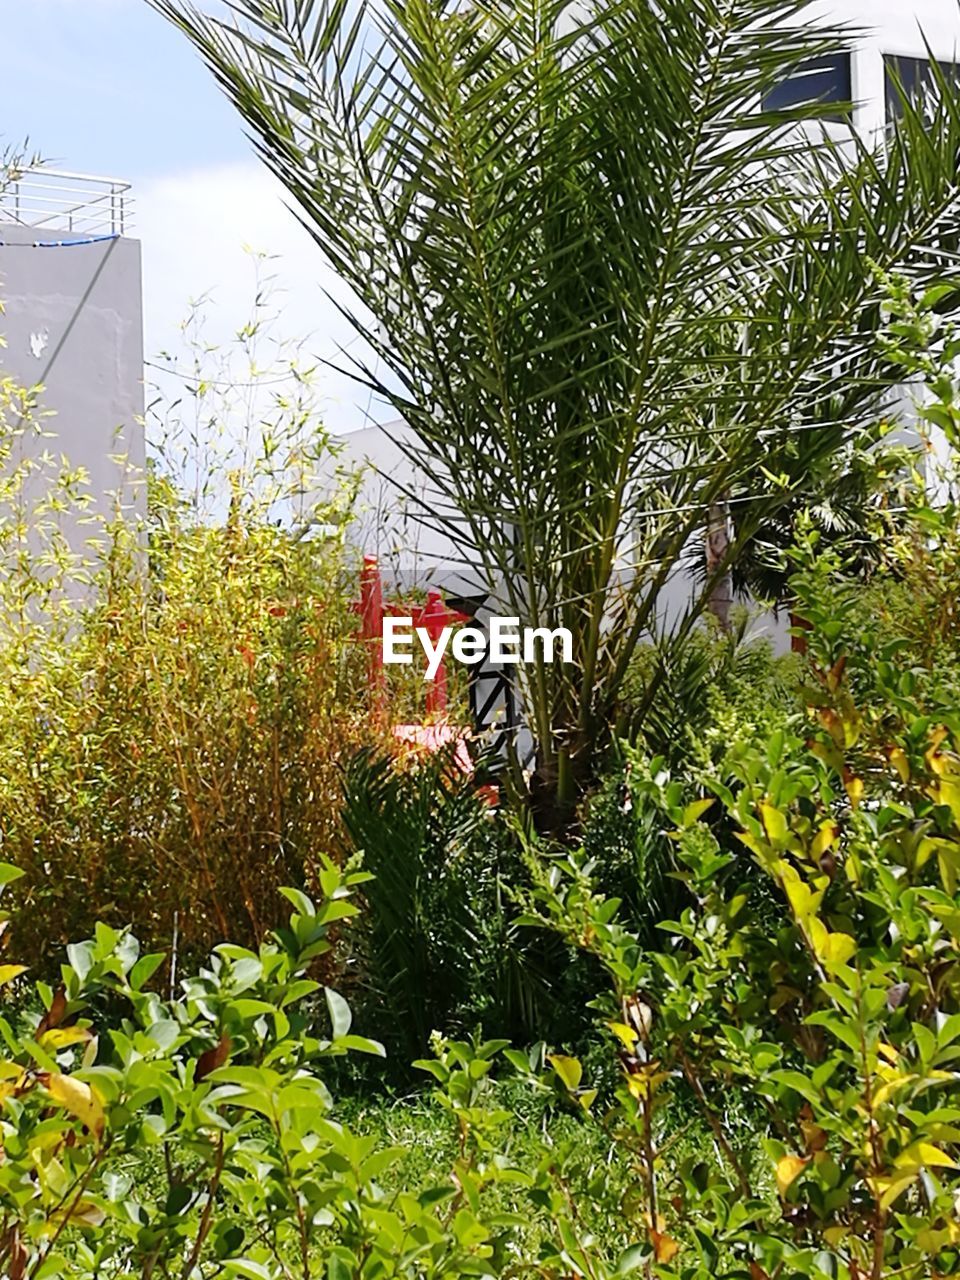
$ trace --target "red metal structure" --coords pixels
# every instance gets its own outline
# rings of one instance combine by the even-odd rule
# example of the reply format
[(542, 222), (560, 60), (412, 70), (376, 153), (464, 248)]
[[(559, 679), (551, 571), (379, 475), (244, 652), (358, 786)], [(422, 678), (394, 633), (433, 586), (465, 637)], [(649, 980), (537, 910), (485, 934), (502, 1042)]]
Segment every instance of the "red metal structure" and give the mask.
[(384, 714), (386, 686), (382, 646), (382, 625), (384, 612), (382, 580), (376, 557), (365, 555), (360, 577), (360, 599), (352, 606), (361, 619), (361, 637), (367, 645), (371, 704), (378, 719)]
[[(376, 556), (365, 555), (360, 577), (360, 599), (352, 606), (361, 619), (361, 636), (368, 649), (369, 676), (372, 714), (382, 723), (387, 714), (387, 682), (383, 659), (383, 619), (385, 614), (411, 616), (414, 627), (424, 628), (435, 646), (445, 628), (470, 621), (470, 616), (446, 606), (439, 591), (431, 590), (422, 608), (398, 603), (384, 603), (382, 578)], [(452, 745), (456, 764), (465, 777), (471, 777), (475, 768), (467, 746), (469, 732), (444, 720), (448, 705), (448, 689), (445, 662), (441, 661), (435, 676), (429, 684), (426, 699), (426, 717), (436, 717), (433, 723), (392, 725), (392, 733), (403, 751), (434, 753)], [(487, 785), (477, 790), (491, 807), (496, 807), (500, 793), (495, 785)]]
[[(399, 603), (384, 604), (382, 578), (376, 556), (365, 555), (360, 577), (360, 599), (352, 606), (361, 618), (361, 637), (368, 646), (371, 700), (379, 716), (385, 712), (386, 688), (382, 641), (383, 620), (385, 613), (411, 617), (415, 628), (424, 628), (435, 646), (446, 627), (470, 621), (469, 616), (445, 606), (441, 592), (434, 590), (428, 592), (426, 603), (421, 607)], [(443, 716), (448, 709), (446, 661), (441, 661), (435, 677), (430, 681), (426, 699), (427, 715)]]
[[(412, 615), (414, 627), (425, 629), (435, 646), (445, 628), (470, 621), (469, 616), (449, 608), (444, 604), (441, 594), (437, 591), (433, 590), (428, 593), (426, 604)], [(447, 708), (447, 676), (444, 658), (440, 664), (427, 692), (426, 709), (428, 714), (445, 715)]]

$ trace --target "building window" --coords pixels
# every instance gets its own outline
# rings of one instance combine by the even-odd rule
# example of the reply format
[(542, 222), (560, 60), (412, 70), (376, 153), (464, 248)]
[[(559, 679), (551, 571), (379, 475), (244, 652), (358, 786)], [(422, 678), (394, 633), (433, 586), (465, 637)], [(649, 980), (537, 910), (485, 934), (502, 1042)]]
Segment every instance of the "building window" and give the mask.
[(823, 113), (821, 118), (839, 121), (849, 121), (852, 96), (851, 77), (851, 57), (849, 52), (843, 51), (809, 59), (800, 64), (790, 76), (776, 84), (763, 95), (762, 106), (765, 111), (782, 111), (804, 105), (837, 103), (839, 108), (834, 112)]
[[(902, 92), (914, 104), (921, 104), (925, 98), (934, 99), (938, 92), (938, 85), (929, 59), (884, 55), (886, 114), (888, 122), (901, 117), (903, 110)], [(948, 82), (960, 88), (960, 64), (945, 62), (938, 62), (939, 69)]]

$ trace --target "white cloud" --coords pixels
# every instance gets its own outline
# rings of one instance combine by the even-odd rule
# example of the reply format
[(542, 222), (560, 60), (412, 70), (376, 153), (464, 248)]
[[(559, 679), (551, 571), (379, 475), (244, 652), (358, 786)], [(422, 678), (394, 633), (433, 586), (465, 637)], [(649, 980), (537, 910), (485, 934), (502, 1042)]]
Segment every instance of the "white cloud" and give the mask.
[[(212, 343), (226, 344), (249, 317), (255, 293), (255, 268), (245, 247), (272, 255), (264, 270), (276, 279), (275, 307), (281, 312), (275, 334), (293, 340), (309, 339), (304, 352), (347, 364), (347, 357), (337, 357), (337, 347), (349, 344), (352, 355), (361, 349), (350, 328), (323, 293), (326, 289), (344, 303), (350, 300), (346, 289), (324, 262), (317, 247), (284, 204), (280, 185), (255, 161), (138, 180), (135, 185), (134, 235), (142, 241), (144, 272), (144, 320), (147, 359), (153, 359), (162, 349), (178, 355), (178, 329), (192, 301), (208, 294), (204, 307), (205, 335)], [(348, 378), (329, 370), (317, 373), (324, 419), (336, 431), (364, 425), (369, 396)]]

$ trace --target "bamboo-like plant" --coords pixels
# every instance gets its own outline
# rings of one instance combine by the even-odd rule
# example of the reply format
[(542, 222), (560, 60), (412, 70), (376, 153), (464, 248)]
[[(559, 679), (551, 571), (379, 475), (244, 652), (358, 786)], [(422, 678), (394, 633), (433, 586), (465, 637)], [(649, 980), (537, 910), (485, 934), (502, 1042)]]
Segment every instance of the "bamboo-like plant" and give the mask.
[(358, 305), (344, 314), (378, 359), (355, 362), (358, 376), (414, 429), (413, 457), (438, 494), (439, 522), (482, 570), (487, 586), (527, 625), (571, 628), (575, 662), (528, 668), (524, 698), (539, 747), (532, 789), (544, 821), (562, 819), (597, 763), (635, 647), (657, 624), (662, 593), (690, 540), (723, 522), (734, 495), (742, 509), (679, 629), (687, 630), (752, 535), (802, 489), (805, 470), (870, 426), (885, 388), (896, 380), (875, 340), (881, 291), (875, 272), (895, 266), (923, 278), (936, 272), (935, 250), (955, 240), (960, 108), (946, 90), (922, 111), (904, 97), (902, 118), (878, 141), (823, 122), (829, 108), (814, 102), (776, 113), (761, 108), (766, 90), (810, 59), (842, 45), (844, 33), (803, 25), (796, 0), (475, 0), (233, 0), (215, 16), (184, 0), (147, 0), (189, 37), (243, 117), (259, 154), (282, 183), (324, 255), (354, 291)]

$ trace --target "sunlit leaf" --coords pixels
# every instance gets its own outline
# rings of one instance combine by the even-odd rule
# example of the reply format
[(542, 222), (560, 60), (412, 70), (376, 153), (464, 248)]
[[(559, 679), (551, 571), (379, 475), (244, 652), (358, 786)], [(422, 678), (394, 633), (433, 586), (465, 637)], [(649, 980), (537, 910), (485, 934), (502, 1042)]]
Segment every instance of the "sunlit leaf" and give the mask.
[(567, 1089), (572, 1092), (579, 1087), (583, 1072), (582, 1065), (578, 1059), (569, 1056), (552, 1054), (548, 1056), (548, 1060)]
[(780, 1196), (784, 1197), (792, 1184), (802, 1173), (809, 1162), (810, 1157), (804, 1157), (788, 1154), (779, 1159), (776, 1166), (776, 1178), (777, 1186)]
[(70, 1076), (54, 1073), (40, 1073), (38, 1079), (54, 1101), (82, 1122), (98, 1140), (103, 1136), (105, 1125), (105, 1114), (101, 1098), (94, 1087)]

